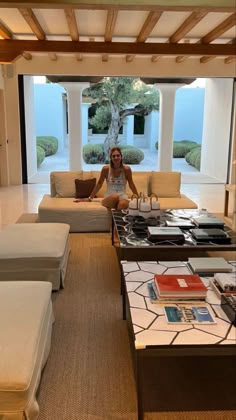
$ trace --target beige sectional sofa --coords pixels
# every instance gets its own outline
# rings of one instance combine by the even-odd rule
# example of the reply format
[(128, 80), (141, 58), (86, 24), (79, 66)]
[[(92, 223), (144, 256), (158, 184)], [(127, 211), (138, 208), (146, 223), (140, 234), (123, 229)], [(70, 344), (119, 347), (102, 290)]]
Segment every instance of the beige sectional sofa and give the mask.
[(49, 353), (51, 345), (51, 336), (54, 319), (51, 297), (52, 286), (51, 283), (43, 281), (4, 281), (0, 283), (0, 306), (1, 310), (0, 325), (0, 420), (37, 420), (39, 413), (39, 408), (37, 400), (37, 390), (39, 386), (42, 371), (46, 363)]
[[(81, 179), (85, 180), (93, 178), (99, 179), (100, 171), (61, 171), (59, 172), (52, 172), (50, 176), (50, 194), (45, 194), (39, 205), (38, 212), (39, 222), (51, 222), (66, 223), (70, 225), (70, 232), (96, 232), (109, 231), (110, 227), (111, 217), (110, 211), (100, 205), (106, 189), (105, 181), (96, 198), (91, 202), (75, 202), (75, 179)], [(153, 193), (157, 194), (161, 209), (197, 208), (196, 203), (180, 192), (181, 184), (181, 172), (157, 172), (153, 171), (147, 172), (137, 172), (133, 171), (133, 179), (138, 191), (146, 194), (149, 196)], [(127, 191), (130, 198), (132, 193), (128, 186)]]

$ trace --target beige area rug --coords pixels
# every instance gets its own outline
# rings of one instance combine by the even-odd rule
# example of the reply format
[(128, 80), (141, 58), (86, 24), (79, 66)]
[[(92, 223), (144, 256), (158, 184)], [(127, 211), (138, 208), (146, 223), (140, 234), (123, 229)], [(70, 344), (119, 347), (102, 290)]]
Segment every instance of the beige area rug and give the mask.
[[(120, 283), (119, 268), (114, 249), (111, 245), (109, 233), (70, 234), (71, 246), (71, 251), (64, 289), (52, 294), (54, 311), (56, 320), (53, 328), (51, 352), (42, 376), (38, 399), (40, 410), (39, 420), (137, 420), (135, 383), (134, 378), (126, 322), (122, 320), (122, 305), (120, 291)], [(146, 413), (143, 420), (236, 420), (236, 411), (206, 411), (204, 412), (174, 412)]]

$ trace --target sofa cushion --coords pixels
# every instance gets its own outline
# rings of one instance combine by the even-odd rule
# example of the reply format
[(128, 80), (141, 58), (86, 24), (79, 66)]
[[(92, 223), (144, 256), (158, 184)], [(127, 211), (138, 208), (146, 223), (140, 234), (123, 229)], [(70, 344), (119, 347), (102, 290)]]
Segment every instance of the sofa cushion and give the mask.
[[(96, 197), (100, 198), (104, 198), (105, 194), (107, 190), (106, 180), (105, 180), (100, 190), (96, 193)], [(91, 171), (91, 177), (95, 177), (97, 182), (98, 182), (100, 175), (101, 172), (99, 171)]]
[(96, 184), (96, 178), (89, 178), (91, 179), (83, 180), (79, 179), (75, 179), (75, 191), (76, 189), (75, 196), (77, 198), (88, 198), (92, 192)]
[(0, 283), (0, 306), (1, 310), (0, 325), (0, 347), (1, 351), (0, 364), (0, 419), (38, 419), (39, 409), (36, 399), (36, 392), (40, 381), (41, 373), (49, 353), (51, 342), (51, 336), (52, 324), (54, 319), (51, 298), (51, 283), (42, 282), (20, 281), (22, 282), (13, 281)]
[[(138, 193), (142, 192), (148, 195), (149, 193), (148, 189), (149, 175), (147, 172), (133, 172), (132, 175), (133, 181), (137, 189)], [(128, 184), (127, 185), (127, 193), (129, 198), (131, 198), (132, 194), (133, 194)]]
[(56, 197), (75, 197), (75, 179), (82, 179), (83, 175), (83, 171), (70, 171), (66, 172), (54, 172), (52, 175), (52, 181), (54, 184), (56, 192)]
[(96, 198), (91, 202), (84, 201), (78, 202), (71, 198), (67, 198), (59, 199), (45, 194), (40, 203), (38, 212), (39, 214), (39, 222), (50, 223), (66, 223), (70, 224), (70, 232), (104, 232), (109, 231), (111, 223), (111, 212), (106, 208), (101, 205), (101, 198)]
[(180, 197), (181, 173), (179, 172), (158, 172), (152, 171), (151, 178), (151, 193), (155, 194), (159, 197)]

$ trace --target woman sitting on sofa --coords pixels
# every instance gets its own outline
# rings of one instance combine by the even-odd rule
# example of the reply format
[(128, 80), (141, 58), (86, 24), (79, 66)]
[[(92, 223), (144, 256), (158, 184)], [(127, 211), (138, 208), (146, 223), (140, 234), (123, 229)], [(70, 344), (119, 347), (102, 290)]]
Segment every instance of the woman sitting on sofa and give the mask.
[(113, 147), (110, 151), (110, 165), (106, 165), (102, 168), (99, 179), (92, 192), (89, 198), (84, 200), (92, 201), (98, 191), (99, 191), (103, 184), (104, 180), (106, 180), (107, 186), (107, 191), (103, 200), (102, 201), (102, 205), (107, 208), (114, 209), (124, 209), (128, 207), (129, 202), (128, 197), (126, 193), (126, 187), (127, 181), (133, 194), (138, 194), (136, 187), (133, 181), (131, 168), (128, 166), (123, 164), (122, 159), (122, 155), (121, 150), (117, 147)]

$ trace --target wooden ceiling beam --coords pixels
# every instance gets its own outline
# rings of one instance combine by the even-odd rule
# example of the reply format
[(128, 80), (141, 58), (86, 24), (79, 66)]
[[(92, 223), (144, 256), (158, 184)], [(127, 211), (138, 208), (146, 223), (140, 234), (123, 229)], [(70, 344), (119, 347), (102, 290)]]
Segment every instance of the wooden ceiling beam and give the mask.
[(216, 56), (204, 56), (200, 58), (200, 63), (206, 63), (216, 58)]
[(125, 59), (127, 63), (132, 62), (134, 60), (135, 56), (136, 55), (131, 54), (127, 54), (129, 55), (126, 55)]
[(109, 56), (108, 54), (103, 54), (102, 57), (102, 62), (108, 62)]
[(107, 13), (106, 27), (105, 32), (104, 38), (105, 42), (111, 42), (114, 31), (114, 30), (118, 15), (118, 10), (114, 9), (109, 9)]
[(50, 52), (49, 55), (50, 60), (53, 61), (57, 61), (58, 57), (56, 56), (58, 55), (52, 52)]
[(19, 11), (29, 26), (37, 38), (37, 39), (42, 41), (46, 39), (46, 36), (41, 26), (33, 12), (32, 9), (28, 8), (23, 8), (25, 9), (20, 8)]
[(83, 55), (81, 54), (76, 54), (75, 56), (77, 61), (83, 61)]
[(231, 15), (225, 20), (211, 31), (203, 37), (202, 37), (200, 41), (201, 43), (206, 44), (211, 43), (211, 42), (219, 37), (228, 30), (232, 28), (232, 27), (236, 25), (236, 13), (234, 13)]
[(79, 41), (79, 35), (76, 18), (74, 9), (72, 9), (66, 8), (68, 9), (64, 9), (65, 16), (67, 21), (67, 23), (72, 41)]
[(67, 53), (83, 53), (102, 54), (149, 55), (165, 55), (198, 56), (206, 55), (213, 56), (235, 56), (235, 45), (229, 44), (189, 44), (145, 43), (105, 42), (86, 42), (64, 41), (56, 41), (6, 40), (0, 40), (0, 59), (7, 53), (15, 57), (22, 54), (24, 51), (33, 52), (44, 52)]
[(12, 0), (6, 0), (4, 1), (0, 1), (0, 8), (28, 8), (29, 6), (33, 9), (37, 8), (40, 9), (63, 9), (67, 8), (93, 10), (106, 10), (110, 8), (116, 8), (120, 10), (160, 11), (178, 11), (182, 12), (189, 11), (202, 11), (228, 13), (232, 12), (234, 10), (235, 6), (234, 0), (229, 0), (216, 4), (216, 2), (212, 0), (207, 2), (203, 7), (201, 1), (194, 5), (166, 5), (166, 2), (162, 4), (148, 4), (147, 0), (137, 2), (137, 0), (131, 0), (126, 2), (110, 0), (106, 1), (86, 1), (64, 0), (33, 0), (35, 1), (27, 0), (18, 1)]
[(183, 23), (169, 39), (169, 42), (172, 43), (176, 43), (180, 41), (181, 39), (185, 37), (185, 35), (193, 29), (207, 14), (209, 12), (203, 11), (199, 12), (193, 12)]
[(161, 10), (157, 12), (150, 12), (146, 19), (142, 28), (138, 36), (136, 41), (139, 42), (145, 42), (156, 25), (162, 14)]
[(227, 64), (228, 64), (236, 60), (236, 57), (227, 57), (224, 59), (224, 63)]
[[(212, 57), (206, 56), (204, 56), (200, 58), (200, 63), (205, 63), (217, 57), (215, 56), (210, 56)], [(225, 60), (225, 64), (226, 63), (229, 63), (233, 61), (234, 61), (234, 57), (227, 57)], [(227, 44), (236, 45), (236, 38), (234, 38), (227, 43)], [(235, 56), (236, 54), (236, 48), (235, 50)], [(228, 58), (229, 60), (230, 61), (226, 61)]]
[(27, 60), (32, 60), (32, 55), (31, 54), (27, 52), (23, 52), (22, 56)]
[(156, 62), (160, 59), (160, 56), (156, 55), (153, 55), (151, 58), (151, 62), (155, 63)]
[(0, 52), (0, 64), (8, 64), (13, 62), (22, 54), (16, 54), (16, 52)]
[(12, 33), (7, 29), (5, 25), (3, 25), (0, 21), (0, 36), (4, 39), (12, 39)]

